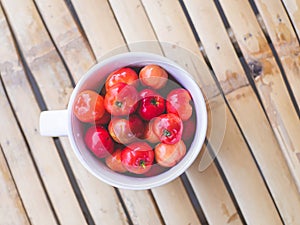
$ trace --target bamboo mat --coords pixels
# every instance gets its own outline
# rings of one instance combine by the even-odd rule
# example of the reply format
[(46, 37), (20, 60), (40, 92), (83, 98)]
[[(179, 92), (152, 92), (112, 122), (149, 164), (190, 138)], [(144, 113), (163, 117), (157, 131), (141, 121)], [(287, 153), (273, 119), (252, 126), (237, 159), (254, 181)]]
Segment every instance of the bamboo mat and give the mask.
[[(32, 224), (36, 225), (57, 224), (68, 225), (97, 224), (165, 224), (169, 225), (206, 224), (249, 224), (253, 225), (300, 224), (300, 124), (299, 120), (300, 90), (300, 0), (148, 0), (0, 0), (0, 106), (1, 130), (0, 137), (0, 225), (15, 224)], [(146, 51), (163, 55), (179, 63), (192, 74), (205, 94), (211, 121), (206, 143), (196, 161), (182, 176), (163, 186), (146, 191), (133, 191), (114, 188), (96, 179), (80, 164), (72, 150), (67, 138), (46, 138), (39, 135), (38, 120), (41, 110), (65, 109), (74, 86), (85, 72), (98, 61), (110, 55), (128, 51)], [(195, 56), (196, 60), (177, 53), (178, 49), (184, 49)], [(201, 161), (205, 156), (211, 162), (201, 169)], [(220, 136), (213, 136), (214, 130), (223, 130)]]

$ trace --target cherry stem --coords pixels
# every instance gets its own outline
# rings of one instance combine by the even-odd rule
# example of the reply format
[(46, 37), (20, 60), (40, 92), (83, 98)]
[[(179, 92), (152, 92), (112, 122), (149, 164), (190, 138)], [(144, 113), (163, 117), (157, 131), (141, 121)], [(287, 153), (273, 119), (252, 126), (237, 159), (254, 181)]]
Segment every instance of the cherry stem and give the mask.
[(171, 136), (171, 132), (165, 129), (164, 131), (163, 129), (163, 135), (167, 137)]
[(158, 101), (154, 98), (152, 98), (150, 102), (151, 102), (152, 105), (157, 106), (158, 106)]
[(140, 161), (140, 165), (144, 170), (146, 168), (145, 161), (143, 160)]
[(116, 100), (115, 105), (120, 108), (122, 107), (122, 102), (118, 101), (117, 102)]

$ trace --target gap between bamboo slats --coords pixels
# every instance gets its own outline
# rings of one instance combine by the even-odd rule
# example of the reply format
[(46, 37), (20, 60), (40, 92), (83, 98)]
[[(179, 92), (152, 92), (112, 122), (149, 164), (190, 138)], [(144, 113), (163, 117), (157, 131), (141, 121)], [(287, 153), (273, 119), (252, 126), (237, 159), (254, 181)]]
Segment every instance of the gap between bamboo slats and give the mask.
[[(127, 200), (125, 204), (128, 202), (128, 211), (132, 213), (131, 217), (136, 217), (143, 222), (147, 221), (147, 217), (140, 216), (143, 215), (141, 211), (144, 208), (142, 207), (131, 206), (130, 201), (135, 201), (132, 197), (136, 198), (136, 201), (136, 203), (143, 204), (144, 207), (148, 207), (148, 212), (151, 212), (153, 216), (148, 218), (150, 224), (151, 222), (158, 223), (159, 221), (157, 216), (154, 216), (156, 212), (155, 208), (152, 203), (152, 200), (145, 190), (140, 192), (144, 194), (140, 194), (138, 197), (130, 192), (123, 190), (121, 192)], [(83, 70), (86, 72), (88, 68), (80, 67), (81, 73), (80, 75), (80, 71), (75, 70), (74, 68), (78, 67), (75, 61), (69, 57), (72, 50), (71, 46), (64, 46), (65, 48), (61, 47), (60, 39), (58, 37), (62, 38), (65, 33), (64, 29), (57, 30), (54, 22), (48, 19), (47, 23), (51, 34), (59, 49), (67, 64), (69, 69), (76, 71), (74, 76), (76, 81), (84, 74)], [(95, 59), (88, 58), (84, 58), (81, 60), (86, 62), (86, 64), (95, 63)], [(85, 51), (88, 47), (81, 44), (79, 49)], [(91, 197), (96, 190), (92, 191), (88, 192)], [(71, 28), (63, 27), (67, 30)], [(83, 55), (79, 51), (78, 55)], [(54, 5), (58, 5), (58, 1), (57, 4), (53, 3)], [(110, 214), (106, 213), (107, 217)], [(68, 143), (62, 142), (66, 145)], [(94, 205), (97, 203), (95, 200)], [(81, 186), (85, 186), (82, 184), (81, 182)], [(137, 214), (136, 216), (136, 212), (140, 212)], [(125, 194), (128, 193), (128, 196)], [(109, 201), (109, 198), (106, 199)]]
[(298, 0), (282, 0), (283, 3), (291, 21), (295, 29), (298, 36), (298, 41), (300, 37), (300, 1)]
[(119, 33), (119, 29), (114, 17), (108, 4), (106, 0), (94, 1), (85, 2), (78, 0), (71, 0), (71, 4), (72, 3), (77, 13), (81, 23), (83, 27), (88, 40), (97, 59), (105, 55), (109, 54), (112, 50), (116, 49), (120, 53), (128, 51), (127, 47), (124, 43), (123, 37), (119, 34), (114, 36), (115, 32)]
[[(23, 206), (12, 176), (9, 169), (1, 145), (0, 147), (0, 195), (1, 199), (0, 210), (0, 224), (13, 224), (28, 225), (30, 224), (26, 214), (26, 212)], [(4, 94), (1, 86), (1, 95)]]
[(300, 62), (299, 57), (300, 51), (300, 47), (298, 39), (293, 27), (282, 3), (280, 0), (254, 0), (257, 7), (263, 20), (268, 34), (274, 46), (282, 65), (291, 88), (295, 97), (298, 106), (300, 106)]
[[(22, 91), (26, 93), (21, 96), (13, 86), (9, 88), (14, 100), (13, 103), (15, 108), (24, 107), (17, 114), (20, 118), (20, 123), (24, 128), (24, 132), (28, 139), (29, 143), (32, 147), (38, 167), (40, 168), (45, 185), (54, 208), (61, 223), (85, 224), (85, 219), (74, 193), (52, 140), (49, 138), (42, 138), (38, 133), (38, 120), (40, 112), (32, 94), (30, 86), (24, 75), (16, 79), (22, 80)], [(10, 20), (11, 25), (21, 49), (29, 66), (37, 81), (43, 84), (42, 90), (48, 91), (44, 98), (47, 99), (55, 98), (56, 90), (59, 92), (57, 102), (66, 101), (62, 98), (68, 94), (66, 89), (58, 88), (59, 83), (65, 83), (64, 78), (59, 79), (58, 75), (64, 71), (63, 66), (58, 64), (59, 57), (55, 54), (55, 50), (52, 45), (45, 31), (33, 4), (31, 1), (23, 1), (22, 4), (15, 5), (12, 1), (3, 1), (3, 5)], [(17, 11), (22, 18), (13, 16)], [(9, 50), (14, 53), (14, 49)], [(52, 80), (47, 77), (53, 77)], [(60, 92), (62, 89), (65, 93)], [(10, 57), (17, 57), (13, 55)], [(32, 127), (36, 128), (34, 131)], [(41, 80), (45, 81), (42, 83)], [(65, 86), (68, 87), (67, 83)]]
[(250, 86), (245, 86), (246, 74), (245, 74), (228, 36), (225, 28), (214, 4), (205, 0), (199, 1), (189, 0), (185, 0), (189, 13), (209, 59), (224, 92), (230, 106), (233, 111), (257, 161), (284, 221), (287, 224), (292, 224), (300, 220), (300, 196), (292, 176), (287, 165), (278, 143), (259, 102)]
[[(118, 52), (124, 52), (126, 48), (126, 44), (123, 40), (122, 34), (120, 32), (107, 1), (95, 2), (89, 4), (78, 1), (72, 1), (73, 4), (77, 12), (85, 32), (97, 59), (108, 56), (110, 51), (113, 51), (115, 55)], [(134, 195), (134, 191), (120, 190), (123, 199), (130, 199), (134, 197), (131, 201), (135, 202), (135, 205), (131, 204), (127, 204), (128, 211), (131, 217), (137, 225), (144, 222), (142, 221), (147, 221), (156, 223), (160, 223), (160, 217), (157, 213), (154, 207), (156, 205), (151, 205), (148, 199), (149, 199), (147, 191), (140, 191), (139, 195)], [(184, 203), (188, 209), (186, 211), (184, 218), (197, 218), (193, 210), (187, 195), (183, 191), (184, 199)], [(167, 202), (176, 206), (184, 204), (176, 199), (173, 199), (173, 203), (170, 203), (168, 195), (160, 194), (159, 197), (164, 204), (158, 206), (162, 208), (167, 207)], [(182, 182), (177, 182), (165, 187), (167, 193), (176, 192), (175, 190), (182, 192)], [(149, 212), (152, 216), (150, 217), (144, 214), (141, 209), (147, 207), (146, 203), (151, 210)], [(92, 22), (96, 20), (103, 22), (99, 25)], [(106, 31), (110, 30), (104, 34), (103, 30)], [(105, 16), (105, 20), (102, 20), (103, 16)], [(99, 49), (104, 49), (103, 51), (99, 51)], [(165, 220), (164, 214), (162, 215), (164, 220)], [(181, 207), (176, 210), (180, 211)], [(114, 40), (118, 40), (114, 42), (110, 43)], [(157, 198), (155, 195), (155, 199), (157, 202)], [(92, 13), (86, 13), (88, 12), (94, 12)], [(108, 37), (114, 37), (112, 38), (106, 38)], [(125, 203), (129, 203), (127, 200)]]
[[(82, 39), (82, 37), (78, 30), (74, 28), (74, 21), (71, 21), (70, 14), (58, 1), (45, 1), (37, 3), (41, 8), (44, 7), (42, 11), (46, 23), (51, 34), (69, 69), (74, 72), (72, 73), (76, 83), (84, 73), (89, 69), (86, 65), (94, 64), (96, 60), (89, 54), (88, 57), (84, 57), (85, 53), (90, 51), (89, 46), (85, 43), (73, 43)], [(87, 191), (85, 193), (88, 199), (88, 205), (93, 211), (94, 222), (98, 224), (104, 220), (111, 224), (127, 223), (127, 218), (124, 218), (124, 213), (122, 209), (115, 209), (117, 205), (120, 208), (120, 203), (116, 203), (117, 200), (113, 188), (107, 185), (88, 174), (86, 170), (80, 166), (78, 169), (74, 169), (76, 174), (82, 174), (79, 183), (82, 188)], [(120, 192), (125, 194), (123, 195), (132, 201), (134, 201), (136, 197), (136, 201), (141, 206), (131, 205), (129, 201), (123, 201), (128, 204), (126, 209), (134, 214), (139, 211), (138, 215), (139, 223), (147, 221), (150, 223), (160, 223), (159, 217), (153, 204), (152, 200), (145, 190), (139, 196), (133, 195), (126, 190)], [(56, 20), (46, 15), (46, 6), (50, 4), (54, 7), (62, 7), (60, 13), (64, 12), (64, 19), (68, 19), (70, 24), (67, 23), (60, 27), (60, 29), (56, 29), (56, 23), (59, 23), (59, 18), (63, 17), (58, 13), (56, 8), (52, 13), (58, 16)], [(72, 57), (74, 50), (77, 56), (78, 55), (82, 56), (80, 66)], [(67, 39), (69, 34), (65, 31), (76, 33), (75, 38), (67, 40), (64, 40), (64, 45), (60, 40)], [(66, 138), (61, 138), (63, 144), (65, 149), (70, 149), (69, 143)], [(147, 216), (141, 210), (146, 207), (151, 217)], [(99, 198), (94, 198), (96, 193)], [(120, 214), (114, 217), (113, 214)], [(92, 9), (97, 11), (97, 7)], [(127, 192), (130, 196), (126, 196)], [(101, 214), (99, 214), (99, 206), (100, 210)], [(118, 220), (114, 220), (117, 216)], [(99, 190), (103, 190), (100, 193)], [(116, 201), (112, 201), (113, 198)]]
[[(300, 163), (299, 159), (300, 151), (300, 141), (299, 137), (300, 129), (300, 122), (297, 114), (294, 108), (284, 82), (278, 66), (266, 39), (248, 2), (239, 0), (234, 3), (232, 1), (220, 0), (221, 4), (238, 42), (241, 50), (250, 68), (254, 69), (255, 84), (259, 93), (272, 127), (275, 133), (298, 187), (300, 190)], [(242, 11), (238, 10), (242, 8), (244, 9)]]
[[(207, 168), (205, 172), (201, 173), (198, 170), (198, 166), (202, 157), (198, 157), (198, 158), (190, 170), (189, 168), (188, 176), (199, 201), (204, 210), (206, 217), (214, 224), (223, 224), (226, 222), (230, 221), (232, 215), (236, 215), (236, 211), (224, 184), (216, 168), (214, 162)], [(123, 34), (131, 50), (135, 51), (149, 51), (158, 54), (162, 54), (154, 32), (142, 6), (139, 1), (130, 1), (130, 4), (124, 2), (120, 0), (109, 0)], [(241, 220), (235, 219), (237, 220), (232, 220), (230, 224), (239, 224)], [(202, 149), (202, 155), (203, 153), (204, 149)], [(219, 199), (215, 196), (221, 197)]]
[[(227, 127), (223, 143), (222, 148), (218, 154), (219, 161), (242, 211), (246, 221), (250, 224), (282, 224), (276, 209), (250, 153), (247, 146), (232, 117), (231, 113), (227, 110)], [(151, 2), (146, 1), (142, 1), (158, 37), (160, 41), (166, 41), (177, 44), (190, 50), (199, 52), (191, 30), (188, 28), (188, 24), (180, 8), (180, 4), (173, 1), (161, 1)], [(208, 77), (213, 81), (206, 66), (206, 69), (198, 70), (196, 74), (202, 72), (203, 76)], [(261, 202), (260, 210), (256, 210), (257, 202)], [(168, 56), (172, 57), (171, 50)], [(185, 61), (182, 58), (179, 62)], [(187, 68), (191, 70), (195, 68)]]
[(56, 224), (55, 219), (46, 196), (35, 169), (27, 147), (9, 104), (8, 100), (3, 96), (5, 96), (2, 86), (1, 89), (1, 100), (0, 104), (1, 108), (0, 115), (3, 121), (1, 127), (6, 131), (2, 133), (0, 140), (7, 162), (19, 192), (26, 211), (32, 224), (39, 224), (46, 219), (48, 220), (44, 224)]
[[(110, 1), (111, 6), (117, 19), (122, 32), (130, 50), (131, 51), (146, 51), (158, 54), (162, 54), (160, 47), (155, 38), (155, 34), (151, 28), (151, 25), (147, 19), (144, 11), (142, 6), (139, 1), (131, 1), (130, 4), (119, 1)], [(198, 224), (199, 222), (193, 210), (189, 217), (186, 209), (184, 212), (177, 207), (182, 207), (178, 203), (179, 201), (182, 204), (187, 201), (184, 187), (179, 179), (177, 179), (172, 182), (161, 187), (156, 188), (152, 189), (153, 194), (166, 223), (171, 224), (175, 223), (178, 224), (185, 224), (187, 223)], [(177, 202), (176, 204), (170, 204), (170, 202), (174, 202), (174, 198), (176, 195)], [(139, 22), (138, 27), (134, 26), (133, 21)], [(134, 18), (128, 16), (133, 14)], [(175, 186), (178, 188), (171, 188)], [(160, 196), (166, 196), (163, 198)], [(178, 212), (175, 215), (174, 212)]]
[[(27, 146), (11, 108), (10, 104), (6, 98), (4, 90), (1, 82), (0, 115), (2, 121), (1, 126), (2, 132), (0, 136), (0, 141), (5, 157), (19, 194), (31, 224), (56, 224), (55, 216), (52, 211), (40, 180), (36, 170)], [(13, 96), (10, 96), (9, 87), (5, 81), (8, 76), (12, 77), (10, 84), (15, 90), (20, 91), (17, 96), (22, 98), (22, 80), (17, 78), (23, 75), (24, 73), (18, 65), (20, 63), (17, 57), (12, 57), (16, 53), (12, 47), (13, 43), (10, 34), (2, 9), (0, 7), (0, 41), (2, 45), (0, 49), (0, 70), (1, 78), (10, 97), (10, 101), (13, 102)], [(37, 127), (31, 123), (30, 128), (33, 130)], [(35, 150), (30, 149), (32, 153)]]
[[(69, 10), (64, 2), (55, 0), (37, 0), (36, 3), (51, 36), (58, 50), (62, 56), (76, 84), (79, 80), (96, 61), (87, 42), (83, 37)], [(77, 180), (79, 186), (95, 223), (96, 224), (101, 224), (101, 221), (105, 221), (110, 224), (127, 224), (128, 222), (125, 213), (114, 189), (108, 185), (99, 180), (88, 172), (79, 162), (74, 154), (67, 138), (60, 138), (61, 141)], [(60, 21), (66, 21), (63, 23)]]

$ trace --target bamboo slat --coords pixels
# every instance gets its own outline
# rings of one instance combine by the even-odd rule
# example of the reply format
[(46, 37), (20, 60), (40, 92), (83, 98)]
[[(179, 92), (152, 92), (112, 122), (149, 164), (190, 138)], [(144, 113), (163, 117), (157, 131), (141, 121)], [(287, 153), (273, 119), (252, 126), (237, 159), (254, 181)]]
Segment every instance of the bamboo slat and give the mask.
[(54, 42), (58, 49), (67, 65), (73, 65), (68, 67), (76, 83), (82, 77), (91, 66), (95, 64), (94, 56), (90, 47), (80, 31), (78, 26), (74, 20), (65, 2), (57, 0), (35, 0), (37, 6), (39, 11)]
[[(201, 204), (208, 220), (213, 224), (223, 224), (229, 220), (230, 216), (236, 213), (236, 211), (224, 184), (213, 162), (204, 172), (199, 173), (198, 166), (202, 157), (198, 157), (198, 160), (193, 165), (193, 169), (190, 169), (188, 173), (191, 182), (195, 190), (197, 197)], [(137, 51), (150, 51), (157, 54), (162, 54), (161, 48), (152, 48), (154, 44), (159, 45), (154, 32), (140, 1), (135, 0), (131, 0), (130, 3), (119, 0), (109, 0), (125, 39), (129, 46), (130, 50)], [(224, 207), (228, 210), (228, 214), (224, 213)], [(237, 218), (235, 225), (241, 223)], [(174, 221), (180, 221), (176, 218), (172, 216)], [(150, 40), (151, 42), (152, 46), (148, 46)], [(157, 190), (153, 190), (154, 196)], [(216, 187), (213, 190), (210, 186)], [(142, 44), (140, 44), (144, 40), (146, 41)], [(215, 196), (219, 196), (221, 198), (216, 198)], [(207, 149), (203, 149), (202, 153)], [(211, 158), (210, 162), (212, 162)]]
[[(39, 224), (43, 223), (48, 224), (56, 224), (55, 220), (41, 184), (28, 151), (29, 151), (24, 140), (11, 110), (8, 100), (4, 97), (0, 97), (0, 106), (1, 108), (0, 115), (3, 120), (1, 124), (1, 128), (6, 131), (0, 135), (0, 142), (9, 167), (23, 202), (26, 211), (32, 224)], [(1, 86), (1, 96), (5, 95), (2, 85)]]
[[(283, 155), (265, 115), (255, 94), (249, 85), (245, 86), (245, 82), (241, 82), (247, 79), (242, 67), (231, 43), (221, 19), (213, 2), (202, 1), (184, 0), (185, 3), (209, 59), (228, 101), (247, 140), (257, 161), (280, 212), (286, 224), (292, 224), (296, 221), (300, 221), (299, 213), (300, 209), (300, 197), (297, 188), (288, 168)], [(235, 77), (229, 77), (228, 74), (236, 74)], [(285, 198), (281, 198), (284, 194)], [(252, 111), (250, 116), (249, 111)]]
[(187, 171), (188, 177), (195, 191), (195, 193), (205, 214), (207, 220), (209, 224), (228, 224), (235, 225), (242, 224), (241, 220), (235, 207), (228, 193), (228, 191), (214, 163), (210, 164), (204, 171), (200, 171), (198, 166), (201, 160), (202, 153), (204, 153), (202, 148), (201, 152), (195, 162), (191, 166), (189, 170)]
[(282, 0), (283, 4), (284, 4), (286, 9), (287, 9), (287, 13), (289, 14), (289, 18), (290, 18), (292, 22), (298, 36), (299, 39), (300, 35), (300, 1), (298, 0)]
[[(128, 191), (123, 189), (119, 189), (120, 192), (123, 198), (124, 203), (125, 203), (132, 222), (132, 223), (137, 225), (140, 224), (163, 224), (163, 221), (161, 221), (160, 217), (156, 216), (156, 214), (159, 214), (154, 204), (150, 204), (148, 203), (152, 201), (152, 199), (151, 195), (147, 193), (149, 191)], [(146, 215), (144, 216), (141, 215)]]
[[(80, 186), (84, 191), (85, 197), (95, 222), (98, 224), (105, 219), (111, 223), (118, 224), (123, 223), (127, 223), (124, 213), (119, 202), (118, 202), (116, 194), (113, 188), (97, 180), (89, 174), (87, 172), (78, 162), (71, 150), (70, 144), (66, 138), (61, 138), (63, 146), (65, 150), (73, 169), (78, 177), (78, 181)], [(139, 208), (145, 207), (147, 204), (149, 209), (154, 209), (152, 200), (147, 202), (145, 197), (136, 201), (141, 205), (133, 206)], [(64, 58), (67, 58), (72, 50), (72, 48), (61, 49), (59, 42), (56, 38), (53, 38), (61, 53)], [(82, 64), (80, 71), (87, 71), (88, 68), (84, 68), (85, 65), (91, 64), (95, 63), (96, 59), (88, 57), (81, 59), (86, 62)], [(46, 22), (53, 37), (59, 36), (58, 31), (53, 29), (53, 20), (48, 19)], [(70, 60), (65, 62), (70, 70), (75, 70), (74, 68), (78, 67), (77, 62), (73, 60)], [(152, 216), (152, 220), (153, 222), (157, 221), (158, 215), (156, 215), (156, 210), (149, 212)], [(147, 219), (147, 215), (143, 216), (139, 214), (139, 219), (142, 221)], [(77, 71), (76, 73), (75, 80), (77, 81), (80, 75)], [(87, 44), (81, 44), (81, 48), (87, 48)], [(65, 28), (68, 30), (69, 29), (68, 24), (65, 24)], [(88, 52), (88, 49), (83, 49), (83, 52)], [(64, 106), (60, 104), (55, 107), (61, 107)], [(65, 15), (65, 19), (71, 15)], [(69, 23), (73, 23), (69, 17)], [(44, 5), (40, 4), (38, 5), (41, 7)], [(61, 3), (55, 2), (59, 5)], [(79, 32), (74, 30), (73, 30), (73, 32)], [(58, 18), (62, 17), (58, 15)], [(54, 1), (53, 3), (57, 6)], [(47, 95), (46, 93), (43, 95)], [(74, 35), (77, 36), (78, 34)]]
[[(34, 97), (31, 94), (31, 89), (24, 74), (17, 79), (24, 80), (20, 89), (27, 93), (22, 95), (12, 86), (10, 91), (14, 97), (14, 107), (26, 107), (22, 110), (20, 110), (18, 115), (25, 113), (25, 116), (19, 118), (28, 118), (25, 120), (20, 119), (26, 130), (26, 135), (30, 136), (29, 141), (35, 150), (36, 160), (40, 166), (48, 165), (42, 171), (46, 188), (61, 223), (85, 224), (85, 219), (68, 179), (61, 161), (51, 139), (49, 138), (41, 138), (37, 131), (39, 112), (37, 103), (33, 101)], [(59, 89), (59, 83), (64, 83), (68, 80), (59, 76), (67, 73), (63, 71), (63, 66), (59, 64), (59, 58), (46, 33), (32, 2), (30, 1), (22, 1), (22, 4), (15, 5), (12, 1), (3, 1), (3, 5), (8, 15), (12, 15), (18, 11), (22, 17), (21, 19), (15, 19), (16, 17), (9, 17), (10, 23), (22, 50), (25, 58), (31, 71), (38, 83), (42, 86), (41, 91), (48, 94), (43, 96), (51, 100), (47, 102), (55, 102), (54, 98), (57, 96), (56, 102), (62, 102), (65, 107), (65, 100), (62, 98), (69, 93), (61, 93)], [(50, 152), (42, 152), (41, 149), (45, 149), (45, 145)], [(33, 124), (35, 125), (36, 130), (30, 130)], [(32, 106), (28, 109), (28, 105)], [(52, 90), (58, 90), (57, 92)]]
[[(178, 178), (167, 184), (153, 189), (152, 190), (154, 196), (158, 205), (160, 211), (166, 224), (171, 224), (169, 225), (176, 224), (201, 224), (197, 217), (197, 216), (191, 203), (187, 197), (186, 191), (180, 179)], [(184, 205), (184, 210), (182, 209)]]
[[(266, 189), (249, 151), (231, 115), (227, 108), (227, 127), (222, 147), (217, 156), (232, 189), (243, 213), (246, 220), (249, 224), (282, 224), (271, 199)], [(151, 2), (144, 0), (146, 1), (142, 1), (158, 37), (160, 41), (167, 41), (195, 51), (197, 47), (195, 40), (181, 9), (179, 3), (174, 3), (174, 1), (161, 1)], [(208, 69), (202, 68), (202, 75), (212, 80)], [(258, 201), (266, 205), (260, 205), (260, 211), (255, 210)], [(171, 54), (165, 51), (166, 55), (172, 58)], [(265, 197), (265, 201), (261, 199)]]
[[(300, 122), (297, 114), (294, 108), (283, 80), (278, 66), (268, 44), (252, 10), (248, 2), (239, 0), (233, 3), (232, 1), (220, 0), (221, 4), (247, 62), (254, 69), (257, 74), (254, 74), (255, 78), (255, 83), (263, 103), (265, 109), (273, 129), (280, 144), (293, 176), (297, 183), (298, 189), (300, 188), (300, 165), (299, 161), (300, 147), (300, 141), (299, 137), (300, 129)], [(242, 11), (238, 10), (242, 8)]]
[(287, 13), (285, 9), (280, 0), (254, 0), (263, 19), (265, 26), (280, 59), (286, 75), (297, 102), (298, 106), (300, 106), (300, 88), (299, 90), (300, 82), (300, 69), (299, 71), (300, 65), (299, 57), (300, 49), (300, 45), (294, 30)]
[[(3, 131), (0, 136), (0, 140), (7, 163), (9, 167), (25, 209), (31, 224), (56, 224), (54, 216), (37, 174), (26, 144), (23, 138), (7, 99), (1, 83), (1, 91), (0, 106), (1, 104), (0, 116), (3, 121), (1, 123), (1, 128)], [(2, 45), (0, 49), (0, 66), (1, 82), (5, 82), (5, 77), (9, 76), (13, 78), (10, 82), (18, 91), (22, 84), (21, 80), (16, 79), (16, 76), (22, 76), (23, 71), (17, 66), (21, 62), (16, 58), (10, 58), (15, 53), (12, 48), (12, 42), (9, 30), (2, 11), (0, 8), (0, 41)], [(31, 123), (30, 129), (34, 130), (36, 127)], [(23, 96), (19, 93), (18, 93), (19, 97)]]
[(0, 197), (1, 201), (0, 208), (0, 224), (11, 224), (30, 225), (25, 211), (22, 204), (15, 185), (4, 156), (1, 146), (0, 147)]
[[(36, 3), (50, 34), (53, 39), (65, 62), (71, 72), (76, 83), (96, 61), (86, 40), (84, 39), (64, 2), (55, 0), (37, 0)], [(114, 189), (108, 185), (100, 181), (89, 173), (78, 161), (76, 157), (73, 153), (69, 142), (67, 138), (61, 138), (61, 141), (81, 189), (84, 197), (95, 223), (98, 224), (105, 220), (111, 224), (126, 224), (127, 220), (123, 209)]]
[[(127, 48), (124, 43), (123, 37), (118, 33), (120, 32), (117, 24), (112, 13), (107, 0), (91, 0), (86, 2), (79, 0), (72, 0), (72, 3), (74, 6), (79, 18), (87, 37), (90, 44), (97, 59), (101, 57), (110, 53), (113, 49), (117, 49), (119, 53), (123, 52), (127, 52)], [(110, 35), (116, 33), (119, 35)]]
[[(175, 180), (163, 186), (158, 187), (153, 189), (152, 190), (153, 195), (158, 205), (158, 207), (166, 224), (201, 224), (189, 199), (188, 199), (186, 191), (180, 179), (175, 179)], [(184, 205), (184, 211), (182, 206)]]
[(159, 54), (163, 54), (160, 45), (157, 40), (156, 36), (144, 10), (143, 6), (139, 0), (130, 0), (126, 2), (119, 0), (109, 0), (111, 7), (118, 22), (118, 24), (122, 32), (124, 38), (129, 47), (130, 51), (146, 51), (152, 53)]
[[(85, 3), (85, 12), (82, 8), (84, 3), (80, 1), (73, 1), (76, 10), (80, 18), (87, 36), (95, 40), (89, 40), (96, 56), (99, 59), (107, 56), (110, 54), (104, 54), (96, 55), (98, 54), (94, 48), (92, 42), (95, 46), (99, 46), (106, 43), (105, 42), (101, 43), (101, 39), (104, 39), (103, 32), (98, 28), (99, 31), (96, 35), (93, 30), (89, 29), (93, 26), (85, 23), (91, 23), (92, 18), (96, 19), (95, 15), (98, 15), (99, 8), (109, 10), (111, 11), (106, 13), (112, 14), (111, 10), (106, 1), (97, 1), (98, 5)], [(142, 199), (151, 199), (142, 195), (134, 195), (132, 191), (122, 190), (121, 194), (124, 199), (129, 199), (133, 197), (138, 198), (131, 201), (136, 202), (136, 205), (128, 205), (130, 216), (139, 224), (149, 219), (149, 216), (144, 214), (140, 214), (137, 216), (135, 212), (141, 212), (140, 209), (145, 207), (150, 209), (154, 209), (152, 205), (146, 206), (146, 204), (152, 204)], [(156, 202), (159, 197), (160, 205), (158, 201), (158, 206), (162, 212), (166, 212), (169, 207), (168, 199), (169, 201), (170, 197), (165, 193), (177, 192), (182, 190), (182, 182), (177, 182), (165, 187), (163, 187), (166, 191), (162, 194), (157, 193), (156, 195), (154, 194)], [(184, 218), (190, 218), (192, 214), (192, 218), (196, 218), (196, 215), (193, 209), (188, 197), (184, 191), (184, 203), (187, 208), (181, 215)], [(109, 33), (105, 33), (105, 37), (109, 37), (113, 36), (117, 39), (117, 36), (122, 36), (119, 29), (111, 29)], [(151, 218), (154, 223), (159, 220), (160, 215), (157, 215), (157, 211), (152, 210), (148, 213), (152, 215)], [(183, 202), (177, 199), (173, 199), (172, 204), (178, 207), (179, 211)], [(106, 21), (107, 23), (114, 24), (115, 20), (114, 21), (113, 17), (111, 21)], [(89, 11), (91, 15), (90, 17), (87, 17), (87, 11)], [(162, 215), (164, 220), (168, 220), (167, 219), (166, 215)], [(121, 46), (125, 46), (125, 42), (119, 43)], [(168, 211), (172, 216), (175, 212)], [(149, 195), (145, 190), (143, 195)], [(100, 16), (97, 20), (101, 20)], [(115, 51), (114, 54), (118, 52)], [(93, 13), (91, 13), (92, 11), (93, 8)], [(82, 16), (81, 14), (86, 15)]]
[[(60, 63), (60, 59), (50, 39), (36, 10), (35, 6), (31, 0), (25, 0), (18, 3), (11, 1), (3, 0), (2, 4), (8, 16), (8, 18), (27, 63), (35, 77), (36, 81), (41, 87), (42, 94), (45, 93), (51, 93), (50, 95), (46, 95), (48, 100), (47, 105), (49, 109), (58, 109), (58, 105), (63, 105), (59, 109), (62, 109), (66, 107), (72, 88), (71, 82), (69, 80), (68, 76), (58, 76), (61, 74), (66, 74), (66, 71), (62, 63)], [(20, 16), (14, 18), (15, 13), (19, 13)], [(53, 79), (49, 83), (49, 77)]]
[(64, 148), (73, 170), (77, 179), (78, 184), (82, 192), (90, 212), (95, 224), (103, 224), (103, 220), (104, 221), (109, 224), (114, 225), (124, 225), (128, 223), (124, 210), (119, 200), (115, 190), (110, 186), (106, 184), (99, 180), (95, 177), (81, 165), (76, 157), (72, 151), (71, 146), (67, 137), (62, 137), (61, 140)]

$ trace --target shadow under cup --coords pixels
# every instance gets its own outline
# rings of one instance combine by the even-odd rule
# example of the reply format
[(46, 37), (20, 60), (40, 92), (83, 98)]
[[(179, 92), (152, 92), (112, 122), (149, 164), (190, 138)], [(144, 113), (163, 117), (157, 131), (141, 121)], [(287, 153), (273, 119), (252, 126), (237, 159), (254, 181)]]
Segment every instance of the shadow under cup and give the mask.
[[(192, 163), (197, 157), (204, 142), (207, 126), (207, 115), (205, 102), (200, 89), (188, 73), (172, 61), (164, 57), (147, 53), (138, 53), (126, 53), (114, 56), (99, 63), (90, 69), (87, 73), (77, 84), (71, 96), (68, 107), (68, 132), (70, 141), (76, 155), (83, 165), (87, 169), (95, 176), (99, 179), (113, 186), (120, 188), (140, 190), (141, 189), (147, 189), (159, 186), (171, 181), (182, 174)], [(160, 66), (166, 70), (183, 87), (189, 91), (192, 97), (194, 105), (194, 111), (196, 118), (196, 130), (190, 146), (187, 150), (186, 154), (182, 160), (173, 167), (158, 175), (151, 177), (137, 177), (119, 173), (113, 171), (109, 168), (90, 151), (86, 146), (84, 142), (84, 127), (75, 116), (73, 112), (73, 106), (76, 95), (85, 90), (98, 90), (105, 85), (105, 81), (108, 75), (115, 70), (124, 67), (142, 67), (150, 64), (155, 64)]]

